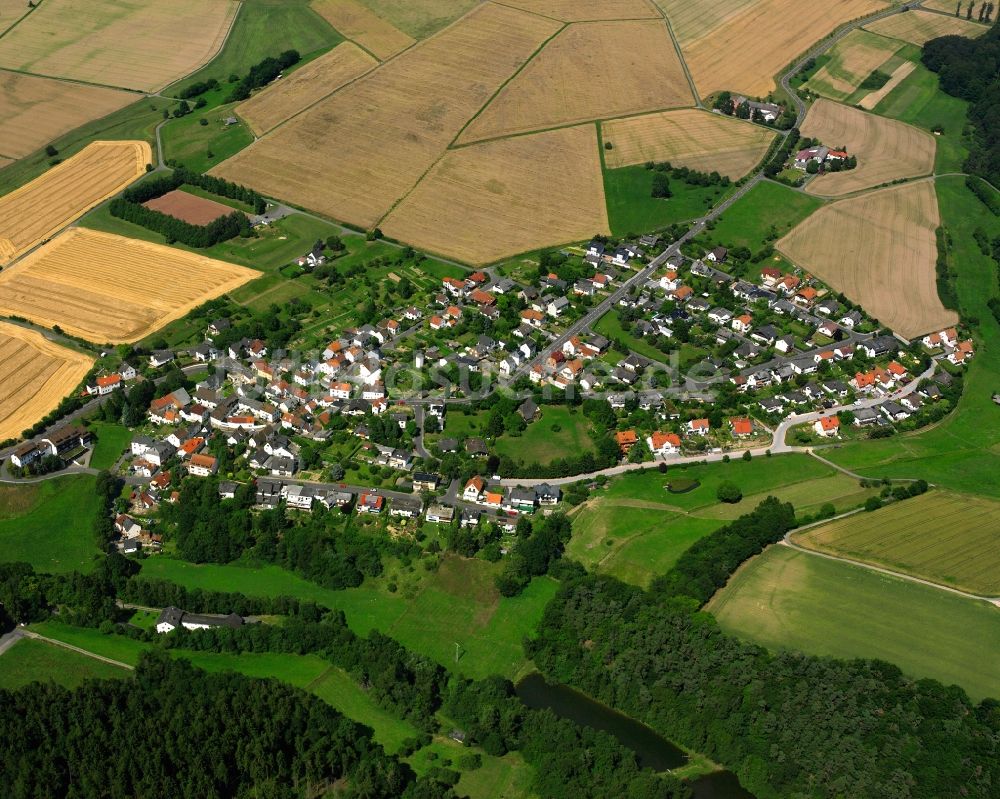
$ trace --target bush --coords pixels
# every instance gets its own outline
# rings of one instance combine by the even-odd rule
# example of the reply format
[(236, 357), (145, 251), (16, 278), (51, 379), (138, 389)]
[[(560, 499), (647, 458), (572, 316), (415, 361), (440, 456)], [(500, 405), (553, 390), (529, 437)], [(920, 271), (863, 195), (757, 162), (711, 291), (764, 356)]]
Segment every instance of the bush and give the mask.
[(741, 501), (743, 496), (740, 487), (729, 481), (725, 481), (719, 485), (716, 493), (717, 499), (721, 502), (731, 504), (735, 504)]
[(882, 500), (878, 497), (874, 496), (867, 499), (864, 506), (865, 512), (872, 512), (881, 508), (883, 505)]

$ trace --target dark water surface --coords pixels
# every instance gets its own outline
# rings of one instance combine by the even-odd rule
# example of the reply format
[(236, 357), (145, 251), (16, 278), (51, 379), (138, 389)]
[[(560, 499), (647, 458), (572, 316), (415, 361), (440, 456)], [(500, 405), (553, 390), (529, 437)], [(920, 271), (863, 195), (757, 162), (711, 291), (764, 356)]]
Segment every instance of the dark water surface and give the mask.
[[(687, 756), (685, 752), (647, 726), (598, 702), (568, 686), (548, 684), (541, 674), (534, 673), (521, 680), (516, 687), (516, 693), (527, 706), (536, 709), (549, 709), (556, 715), (581, 725), (607, 732), (612, 735), (624, 746), (635, 752), (640, 765), (655, 771), (664, 771), (677, 768), (686, 764)], [(755, 799), (752, 795), (741, 787), (735, 775), (726, 770), (701, 777), (690, 783), (696, 799)]]

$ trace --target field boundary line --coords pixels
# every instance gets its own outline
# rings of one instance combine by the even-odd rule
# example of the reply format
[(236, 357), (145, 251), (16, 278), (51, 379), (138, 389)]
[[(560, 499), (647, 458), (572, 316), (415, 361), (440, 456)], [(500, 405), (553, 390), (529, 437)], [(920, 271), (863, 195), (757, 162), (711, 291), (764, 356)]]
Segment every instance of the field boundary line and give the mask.
[(43, 642), (70, 650), (123, 669), (134, 671), (135, 667), (131, 665), (103, 656), (93, 652), (59, 640), (46, 637), (30, 630), (25, 629), (24, 632), (25, 637)]
[(658, 4), (654, 2), (654, 6), (660, 14), (665, 23), (676, 53), (685, 75), (695, 102), (695, 107), (700, 109), (704, 108), (702, 101), (692, 74), (687, 63), (681, 46), (677, 38), (673, 29), (671, 20), (667, 14)]
[(27, 11), (15, 20), (4, 30), (0, 34), (0, 39), (5, 36), (22, 22), (34, 11), (38, 8), (40, 4), (36, 4), (28, 7)]
[[(240, 0), (236, 13), (234, 13), (228, 29), (225, 34), (217, 51), (204, 63), (195, 69), (180, 78), (158, 87), (151, 93), (161, 97), (161, 93), (189, 79), (200, 71), (209, 67), (221, 54), (225, 47), (228, 43), (238, 20), (245, 12), (247, 4), (245, 0)], [(169, 99), (179, 99), (172, 95), (164, 95)]]
[(144, 90), (108, 84), (104, 84), (72, 78), (38, 73), (7, 67), (0, 67), (0, 72), (4, 72), (72, 84), (96, 88), (125, 92), (137, 95), (143, 98), (151, 96), (155, 96), (156, 92), (148, 92)]

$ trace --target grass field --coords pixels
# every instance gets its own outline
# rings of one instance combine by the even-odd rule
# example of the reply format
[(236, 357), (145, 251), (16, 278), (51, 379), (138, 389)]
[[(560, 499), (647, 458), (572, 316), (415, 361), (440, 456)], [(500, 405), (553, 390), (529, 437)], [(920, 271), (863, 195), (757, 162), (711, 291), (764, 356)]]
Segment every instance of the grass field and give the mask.
[(611, 310), (597, 321), (593, 328), (594, 332), (603, 335), (613, 341), (622, 341), (628, 348), (645, 357), (662, 362), (666, 362), (668, 356), (644, 340), (636, 337), (622, 327), (617, 311)]
[(706, 607), (726, 631), (773, 649), (797, 649), (811, 654), (847, 658), (879, 658), (894, 664), (914, 679), (927, 677), (962, 686), (975, 701), (988, 696), (1000, 696), (1000, 609), (931, 587), (884, 575), (863, 568), (776, 546), (744, 565)]
[(93, 364), (93, 358), (78, 351), (54, 344), (35, 331), (0, 321), (0, 440), (20, 437), (21, 433), (56, 408), (61, 400), (78, 386)]
[(354, 44), (343, 43), (279, 81), (270, 85), (236, 107), (235, 112), (246, 120), (255, 134), (262, 135), (376, 65), (377, 61)]
[(125, 4), (112, 0), (88, 0), (86, 4), (67, 0), (48, 0), (0, 40), (0, 65), (20, 71), (145, 91), (155, 91), (195, 70), (210, 60), (223, 45), (239, 5), (231, 0), (173, 0), (168, 4), (148, 1)]
[(858, 158), (858, 164), (855, 169), (821, 175), (810, 181), (806, 190), (812, 194), (837, 197), (901, 179), (929, 175), (934, 171), (936, 148), (936, 141), (932, 135), (913, 126), (820, 98), (814, 103), (801, 127), (802, 134), (837, 147), (846, 146), (847, 152)]
[[(935, 269), (937, 253), (935, 231), (940, 221), (933, 181), (923, 181), (878, 191), (839, 201), (821, 209), (776, 244), (777, 249), (797, 265), (811, 272), (864, 308), (883, 324), (907, 338), (954, 325), (958, 319), (957, 314), (943, 306), (937, 292)], [(900, 293), (899, 285), (907, 285), (906, 293)]]
[(312, 7), (339, 32), (362, 47), (380, 60), (384, 60), (407, 48), (414, 43), (414, 39), (396, 28), (391, 23), (375, 14), (358, 0), (312, 0)]
[(712, 230), (712, 238), (730, 248), (745, 246), (754, 251), (761, 249), (770, 239), (783, 235), (791, 230), (822, 206), (822, 201), (782, 185), (771, 182), (762, 182), (754, 187), (742, 198), (724, 213)]
[(989, 596), (1000, 596), (1000, 571), (997, 560), (1000, 549), (1000, 503), (979, 497), (935, 491), (901, 503), (888, 506), (873, 513), (850, 517), (810, 529), (795, 537), (796, 542), (809, 548), (879, 565), (973, 593)]
[(0, 73), (0, 153), (11, 158), (21, 158), (84, 123), (106, 115), (133, 102), (136, 96), (124, 91), (5, 71)]
[[(504, 436), (498, 439), (495, 446), (496, 454), (509, 456), (516, 462), (527, 464), (536, 463), (547, 464), (559, 458), (576, 455), (594, 449), (589, 433), (591, 424), (578, 409), (575, 413), (565, 406), (543, 406), (539, 417), (533, 422), (517, 437)], [(556, 426), (560, 427), (558, 431), (552, 428)]]
[[(226, 120), (235, 114), (235, 105), (229, 104), (196, 110), (178, 119), (172, 119), (163, 126), (161, 133), (165, 160), (176, 161), (193, 171), (202, 173), (231, 157), (254, 141), (253, 133), (245, 123), (226, 124)], [(200, 124), (202, 120), (207, 121), (205, 125)]]
[(386, 235), (428, 251), (473, 264), (484, 264), (549, 245), (569, 243), (610, 232), (602, 189), (601, 169), (595, 127), (586, 125), (477, 144), (448, 152), (380, 225)]
[(49, 170), (31, 182), (0, 198), (0, 264), (5, 264), (36, 246), (107, 198), (117, 193), (141, 176), (152, 159), (151, 148), (143, 141), (122, 142), (92, 142), (84, 150)]
[(911, 61), (904, 61), (893, 69), (887, 82), (880, 88), (864, 95), (856, 104), (865, 110), (871, 111), (916, 69), (916, 64)]
[(90, 463), (90, 468), (103, 469), (110, 469), (118, 459), (129, 446), (133, 433), (123, 425), (99, 422), (89, 424), (89, 430), (95, 435), (96, 441)]
[(487, 3), (435, 36), (411, 48), (306, 111), (213, 170), (216, 174), (337, 219), (365, 228), (373, 226), (425, 175), (466, 123), (559, 26), (557, 22), (509, 8)]
[(664, 162), (708, 173), (715, 171), (734, 180), (743, 177), (762, 159), (775, 135), (766, 129), (737, 120), (696, 109), (684, 109), (605, 122), (600, 126), (604, 144), (611, 142), (613, 149), (604, 152), (605, 164), (612, 168), (641, 164), (649, 161)]
[(574, 24), (562, 30), (511, 80), (468, 126), (459, 138), (459, 144), (598, 119), (693, 105), (693, 96), (663, 20), (633, 20), (618, 22), (598, 22)]
[(72, 571), (90, 572), (100, 552), (96, 545), (93, 524), (99, 503), (94, 488), (94, 478), (86, 475), (73, 475), (24, 486), (0, 486), (0, 557), (5, 561), (21, 561), (30, 563), (40, 572), (58, 573)]
[(901, 42), (860, 29), (855, 29), (835, 45), (827, 54), (828, 60), (807, 81), (804, 88), (834, 100), (848, 100), (858, 89), (860, 85), (874, 70), (878, 69), (904, 46)]
[(207, 300), (225, 293), (259, 276), (254, 270), (172, 248), (81, 228), (71, 228), (0, 275), (0, 313), (20, 315), (47, 327), (58, 325), (68, 332), (98, 343), (136, 341)]
[(666, 227), (674, 223), (694, 219), (704, 215), (722, 196), (726, 190), (719, 186), (698, 187), (673, 178), (670, 182), (672, 195), (669, 199), (652, 198), (651, 193), (654, 172), (642, 166), (630, 166), (617, 169), (605, 169), (604, 174), (604, 186), (607, 204), (607, 211), (612, 233), (616, 235), (636, 234)]
[(865, 26), (867, 30), (889, 37), (909, 42), (921, 47), (931, 39), (952, 35), (975, 38), (984, 34), (990, 28), (985, 25), (948, 15), (936, 14), (919, 10), (910, 11), (879, 20)]
[[(362, 635), (375, 628), (466, 676), (483, 677), (496, 672), (513, 678), (526, 667), (521, 640), (534, 629), (548, 600), (553, 596), (558, 583), (548, 578), (535, 579), (519, 598), (499, 598), (493, 586), (493, 575), (499, 565), (477, 560), (447, 559), (436, 573), (384, 577), (355, 589), (329, 591), (276, 567), (253, 568), (237, 565), (196, 565), (161, 557), (145, 561), (143, 572), (146, 576), (163, 578), (191, 588), (237, 591), (253, 596), (291, 595), (344, 611), (351, 628)], [(390, 579), (398, 579), (402, 587), (394, 594), (386, 588)], [(455, 664), (455, 641), (461, 646), (459, 663)]]
[(192, 83), (214, 78), (224, 84), (231, 74), (245, 75), (253, 65), (268, 57), (275, 56), (288, 49), (296, 49), (303, 58), (308, 58), (339, 44), (344, 39), (312, 9), (308, 0), (243, 0), (231, 31), (218, 55), (203, 68), (169, 87), (168, 92), (174, 94)]
[(0, 657), (0, 690), (15, 690), (35, 681), (45, 682), (52, 681), (66, 688), (74, 689), (88, 679), (128, 678), (131, 674), (127, 670), (61, 647), (41, 641), (26, 638), (20, 640)]

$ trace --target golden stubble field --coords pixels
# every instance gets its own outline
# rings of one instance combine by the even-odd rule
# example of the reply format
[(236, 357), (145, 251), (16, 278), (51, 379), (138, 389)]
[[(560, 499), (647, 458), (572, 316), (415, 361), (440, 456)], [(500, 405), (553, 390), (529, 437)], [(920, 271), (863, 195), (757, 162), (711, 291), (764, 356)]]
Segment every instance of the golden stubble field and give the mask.
[(808, 89), (831, 99), (845, 100), (852, 95), (866, 78), (894, 55), (905, 44), (900, 41), (883, 37), (861, 29), (855, 29), (834, 46), (830, 53), (830, 60), (814, 73), (806, 84)]
[(931, 39), (949, 35), (955, 35), (973, 38), (983, 35), (990, 27), (952, 16), (916, 10), (894, 15), (865, 26), (870, 31), (889, 37), (898, 39), (922, 46)]
[(414, 39), (374, 13), (357, 0), (312, 0), (312, 8), (329, 22), (338, 32), (367, 50), (377, 58), (384, 60), (414, 44)]
[(351, 42), (344, 42), (325, 54), (255, 94), (235, 108), (235, 112), (246, 121), (256, 135), (265, 133), (377, 65), (377, 60)]
[(898, 66), (892, 73), (889, 79), (882, 88), (871, 92), (863, 97), (858, 103), (860, 107), (866, 110), (872, 110), (907, 77), (915, 70), (916, 66), (914, 62), (906, 61)]
[(661, 18), (660, 14), (649, 0), (504, 0), (505, 4), (568, 22), (607, 20), (641, 19), (648, 18)]
[(129, 92), (4, 71), (0, 71), (0, 154), (15, 159), (25, 156), (80, 125), (111, 113), (137, 100), (137, 96)]
[(825, 99), (818, 99), (810, 109), (801, 127), (803, 136), (814, 138), (831, 147), (846, 146), (848, 152), (858, 158), (858, 165), (855, 169), (818, 176), (808, 183), (806, 191), (820, 196), (837, 197), (900, 179), (931, 174), (934, 169), (936, 142), (932, 135), (905, 123), (872, 114)]
[(935, 231), (940, 221), (934, 182), (927, 180), (881, 190), (835, 202), (820, 209), (776, 243), (776, 248), (797, 265), (811, 272), (864, 308), (882, 323), (908, 339), (956, 324), (958, 315), (942, 305), (936, 289), (935, 264), (937, 253)]
[(19, 437), (22, 432), (55, 408), (63, 398), (78, 385), (91, 368), (93, 359), (79, 352), (52, 343), (37, 332), (5, 322), (0, 322), (0, 440)]
[(472, 263), (481, 264), (548, 245), (569, 242), (609, 232), (595, 127), (588, 125), (476, 144), (450, 151), (406, 199), (388, 216), (382, 227), (387, 234), (421, 248)]
[(572, 24), (559, 33), (490, 103), (467, 127), (458, 141), (465, 143), (598, 119), (692, 105), (694, 98), (665, 24), (662, 19), (610, 22), (592, 22)]
[(157, 90), (189, 74), (209, 61), (222, 47), (240, 4), (234, 0), (90, 0), (45, 0), (35, 11), (0, 39), (0, 67), (105, 85), (148, 91)]
[(212, 170), (212, 173), (341, 220), (366, 228), (374, 226), (438, 159), (466, 123), (562, 23), (487, 2), (436, 35), (416, 45), (322, 101)]
[(765, 95), (775, 88), (775, 76), (797, 56), (845, 22), (885, 8), (888, 4), (883, 0), (841, 0), (835, 3), (804, 3), (799, 0), (658, 0), (660, 7), (667, 13), (679, 41), (699, 94), (706, 97), (718, 91), (727, 90), (753, 95)]
[(45, 327), (59, 326), (68, 333), (96, 343), (135, 342), (204, 302), (232, 290), (261, 275), (257, 271), (174, 248), (80, 228), (70, 229), (0, 274), (0, 315), (19, 315)]
[(747, 174), (763, 157), (776, 133), (743, 121), (696, 109), (683, 109), (601, 123), (603, 142), (611, 142), (614, 148), (605, 151), (605, 164), (611, 168), (640, 164), (649, 161), (667, 161), (672, 164), (710, 173), (716, 171), (735, 180)]
[(141, 141), (92, 142), (78, 153), (27, 184), (0, 198), (0, 264), (7, 263), (38, 244), (101, 202), (117, 193), (144, 174), (152, 156), (149, 144)]

